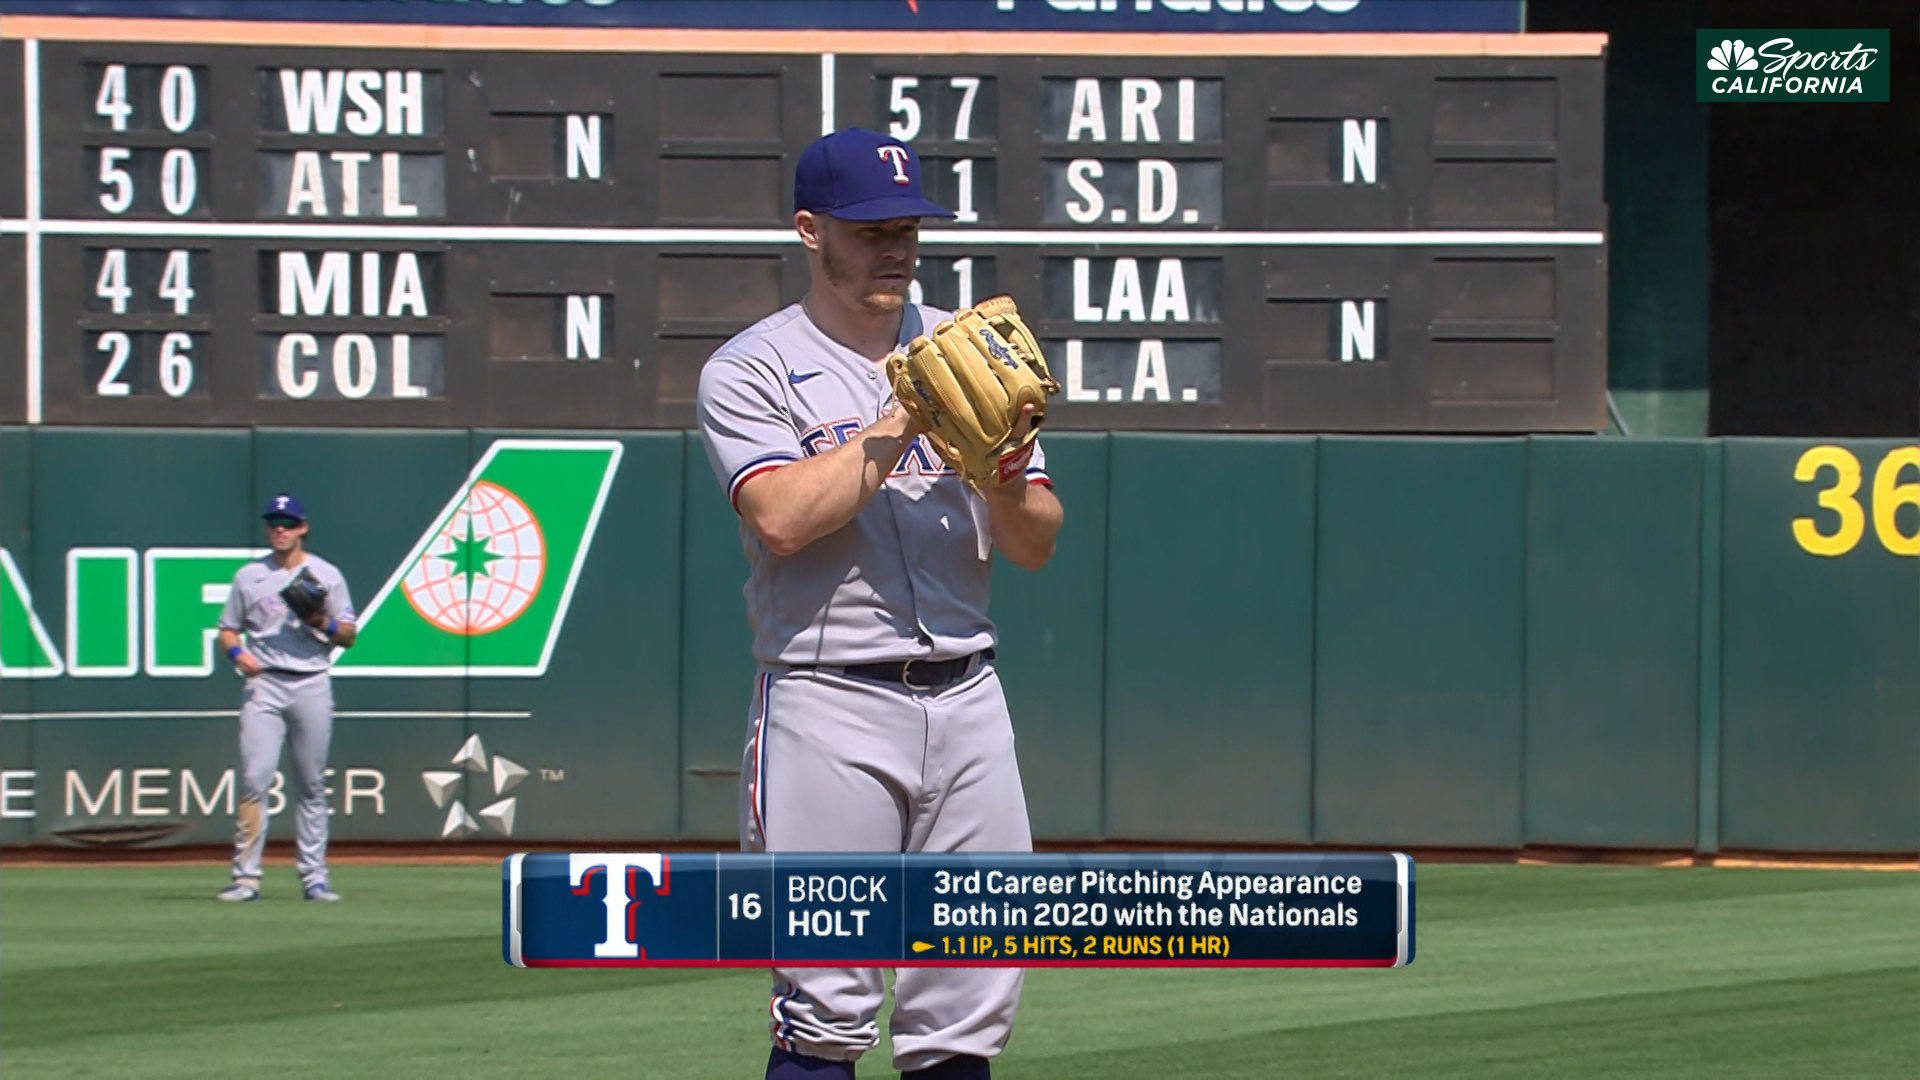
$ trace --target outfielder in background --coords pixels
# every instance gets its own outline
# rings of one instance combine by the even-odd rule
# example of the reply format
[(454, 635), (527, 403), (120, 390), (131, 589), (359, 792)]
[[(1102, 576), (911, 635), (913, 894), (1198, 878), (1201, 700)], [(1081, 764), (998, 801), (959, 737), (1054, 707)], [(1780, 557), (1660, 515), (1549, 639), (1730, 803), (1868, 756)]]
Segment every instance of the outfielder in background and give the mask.
[(269, 499), (263, 515), (270, 554), (243, 566), (237, 573), (219, 621), (218, 645), (245, 679), (239, 722), (241, 771), (232, 884), (217, 895), (226, 902), (259, 900), (263, 855), (269, 820), (267, 801), (284, 743), (289, 744), (296, 832), (297, 867), (306, 900), (336, 901), (325, 862), (329, 822), (324, 778), (334, 712), (329, 672), (333, 648), (353, 645), (357, 622), (343, 575), (334, 565), (304, 549), (308, 520), (299, 498), (284, 493)]
[[(954, 216), (923, 197), (917, 157), (899, 141), (853, 127), (817, 139), (797, 160), (794, 222), (806, 250), (812, 283), (803, 300), (762, 320), (721, 347), (703, 368), (698, 397), (700, 425), (710, 460), (740, 517), (751, 573), (746, 589), (758, 673), (743, 764), (741, 823), (744, 850), (838, 852), (1028, 852), (1032, 840), (1007, 708), (993, 662), (996, 630), (987, 613), (992, 548), (1027, 570), (1048, 562), (1063, 518), (1039, 449), (1003, 483), (976, 492), (929, 450), (918, 427), (890, 393), (885, 359), (948, 316), (909, 301), (921, 218)], [(1022, 982), (1020, 969), (909, 968), (898, 971), (891, 1028), (895, 1067), (913, 1077), (983, 1078), (1010, 1034)], [(856, 1058), (878, 1043), (877, 1017), (886, 990), (880, 969), (774, 969), (768, 1078), (852, 1077)]]

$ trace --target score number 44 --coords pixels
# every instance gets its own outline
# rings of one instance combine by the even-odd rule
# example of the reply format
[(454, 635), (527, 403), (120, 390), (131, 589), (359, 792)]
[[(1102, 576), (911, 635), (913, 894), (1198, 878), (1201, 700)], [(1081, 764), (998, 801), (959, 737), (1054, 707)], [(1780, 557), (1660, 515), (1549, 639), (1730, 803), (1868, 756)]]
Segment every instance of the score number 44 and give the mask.
[[(1833, 532), (1823, 532), (1813, 517), (1797, 517), (1792, 522), (1793, 535), (1802, 549), (1815, 556), (1836, 557), (1852, 552), (1864, 535), (1867, 515), (1859, 497), (1864, 471), (1856, 455), (1841, 446), (1823, 445), (1808, 449), (1796, 462), (1794, 480), (1805, 483), (1818, 481), (1824, 469), (1832, 472), (1832, 484), (1818, 492), (1817, 505), (1836, 514), (1839, 522)], [(1904, 469), (1920, 469), (1920, 447), (1906, 446), (1891, 450), (1875, 468), (1870, 500), (1874, 530), (1882, 546), (1895, 556), (1920, 556), (1920, 528), (1910, 536), (1899, 529), (1898, 513), (1902, 505), (1920, 507), (1920, 483), (1898, 483)]]

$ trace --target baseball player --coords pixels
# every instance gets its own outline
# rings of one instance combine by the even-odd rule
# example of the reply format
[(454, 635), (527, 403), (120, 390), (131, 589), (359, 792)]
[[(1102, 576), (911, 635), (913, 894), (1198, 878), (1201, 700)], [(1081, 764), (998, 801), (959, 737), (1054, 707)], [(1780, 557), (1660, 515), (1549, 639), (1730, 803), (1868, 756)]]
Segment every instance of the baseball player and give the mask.
[[(1023, 474), (983, 495), (970, 488), (930, 450), (909, 416), (891, 397), (883, 360), (947, 316), (909, 301), (920, 218), (954, 216), (923, 197), (916, 155), (899, 141), (851, 127), (816, 140), (797, 160), (794, 221), (812, 274), (804, 299), (764, 319), (722, 346), (703, 368), (698, 397), (700, 425), (710, 461), (738, 513), (752, 573), (745, 589), (759, 667), (743, 761), (741, 841), (747, 851), (882, 852), (1030, 852), (1031, 837), (1008, 711), (993, 664), (996, 630), (987, 613), (992, 548), (1023, 568), (1038, 569), (1050, 559), (1063, 517), (1037, 444)], [(1009, 1036), (1024, 974), (1018, 969), (900, 969), (891, 1024), (895, 1067), (913, 1077), (982, 1079)], [(853, 1076), (855, 1059), (875, 1044), (885, 984), (878, 969), (775, 969), (768, 1080)]]
[[(239, 902), (259, 900), (263, 853), (268, 827), (267, 803), (284, 743), (290, 740), (298, 870), (307, 901), (337, 901), (341, 897), (330, 888), (325, 858), (329, 815), (324, 779), (332, 723), (333, 701), (328, 671), (333, 647), (351, 647), (356, 636), (356, 617), (343, 576), (335, 566), (303, 548), (309, 524), (300, 499), (282, 493), (268, 500), (263, 517), (270, 554), (243, 566), (236, 575), (219, 621), (218, 646), (245, 679), (239, 725), (241, 772), (232, 884), (217, 894), (220, 901)], [(314, 609), (302, 616), (293, 605)]]

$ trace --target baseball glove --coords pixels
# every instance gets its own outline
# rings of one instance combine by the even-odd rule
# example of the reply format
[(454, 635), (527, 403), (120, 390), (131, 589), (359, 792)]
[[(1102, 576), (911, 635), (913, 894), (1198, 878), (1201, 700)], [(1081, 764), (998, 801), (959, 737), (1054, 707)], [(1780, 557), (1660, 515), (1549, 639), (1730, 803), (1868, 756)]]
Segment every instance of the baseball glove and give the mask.
[[(1012, 298), (1001, 296), (963, 310), (888, 358), (889, 377), (896, 397), (917, 423), (939, 455), (976, 489), (994, 488), (1023, 475), (1046, 410), (1047, 398), (1061, 389), (1049, 372), (1035, 338), (1021, 318)], [(1035, 406), (1030, 429), (1017, 439), (1015, 429), (1024, 404)]]
[(302, 568), (279, 594), (289, 610), (301, 621), (311, 624), (315, 622), (315, 615), (325, 617), (327, 601), (327, 589), (306, 570)]

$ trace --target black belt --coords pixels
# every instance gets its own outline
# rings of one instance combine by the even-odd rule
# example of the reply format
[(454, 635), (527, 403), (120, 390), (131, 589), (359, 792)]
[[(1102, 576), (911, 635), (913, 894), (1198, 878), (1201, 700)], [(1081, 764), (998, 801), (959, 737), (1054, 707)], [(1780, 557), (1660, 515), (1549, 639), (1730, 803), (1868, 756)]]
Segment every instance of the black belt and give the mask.
[(929, 690), (942, 688), (967, 676), (975, 670), (976, 660), (981, 664), (995, 659), (995, 650), (991, 647), (976, 654), (944, 661), (918, 659), (898, 662), (883, 662), (852, 665), (836, 668), (847, 675), (878, 682), (901, 685), (914, 690)]

